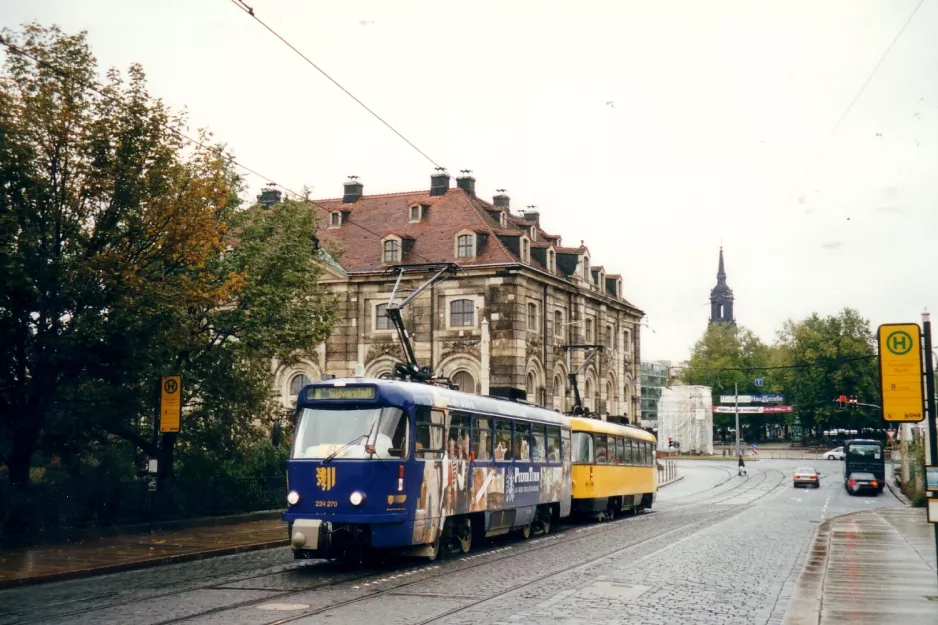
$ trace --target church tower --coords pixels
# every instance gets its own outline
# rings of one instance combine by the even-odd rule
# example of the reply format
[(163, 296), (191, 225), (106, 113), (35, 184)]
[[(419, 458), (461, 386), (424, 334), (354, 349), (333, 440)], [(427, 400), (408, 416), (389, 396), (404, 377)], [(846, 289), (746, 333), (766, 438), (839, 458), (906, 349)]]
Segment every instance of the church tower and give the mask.
[(735, 320), (733, 314), (733, 293), (726, 282), (726, 275), (724, 263), (723, 250), (721, 245), (719, 255), (719, 261), (717, 277), (717, 284), (711, 291), (710, 299), (711, 303), (711, 313), (709, 322), (712, 324), (728, 324), (735, 325)]

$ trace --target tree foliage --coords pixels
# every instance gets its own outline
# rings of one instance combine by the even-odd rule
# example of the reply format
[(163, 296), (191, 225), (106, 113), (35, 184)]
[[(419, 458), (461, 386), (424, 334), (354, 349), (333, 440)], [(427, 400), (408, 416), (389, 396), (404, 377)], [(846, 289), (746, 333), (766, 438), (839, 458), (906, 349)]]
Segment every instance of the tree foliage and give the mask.
[[(326, 339), (335, 320), (335, 305), (320, 285), (321, 263), (315, 241), (316, 214), (308, 203), (286, 201), (273, 210), (239, 208), (240, 182), (227, 152), (202, 131), (200, 146), (184, 140), (185, 118), (149, 96), (142, 67), (132, 65), (125, 75), (110, 69), (102, 85), (96, 82), (97, 66), (83, 33), (68, 35), (55, 28), (32, 24), (18, 32), (4, 31), (3, 37), (13, 45), (0, 75), (0, 415), (0, 457), (13, 484), (24, 486), (39, 455), (75, 462), (118, 436), (153, 457), (173, 453), (152, 434), (160, 375), (183, 375), (184, 424), (180, 439), (180, 453), (233, 458), (238, 445), (257, 440), (259, 428), (272, 413), (270, 358), (290, 362)], [(14, 50), (20, 49), (41, 60), (40, 65)]]
[(797, 413), (804, 427), (822, 429), (837, 428), (856, 429), (875, 426), (880, 423), (879, 413), (874, 408), (862, 407), (855, 410), (843, 410), (836, 407), (834, 399), (840, 395), (855, 395), (864, 403), (879, 404), (878, 378), (874, 336), (869, 324), (855, 309), (846, 308), (836, 315), (824, 317), (814, 314), (801, 321), (787, 321), (779, 332), (777, 341), (782, 364), (791, 367), (780, 371), (779, 376), (786, 392), (786, 399), (797, 405)]

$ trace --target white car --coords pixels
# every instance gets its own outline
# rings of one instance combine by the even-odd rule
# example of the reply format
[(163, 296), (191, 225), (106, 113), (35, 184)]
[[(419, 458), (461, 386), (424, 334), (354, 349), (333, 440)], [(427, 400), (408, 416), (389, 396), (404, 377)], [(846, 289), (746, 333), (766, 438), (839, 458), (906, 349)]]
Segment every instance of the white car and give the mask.
[(827, 460), (844, 460), (844, 451), (843, 447), (838, 447), (824, 453), (824, 458)]

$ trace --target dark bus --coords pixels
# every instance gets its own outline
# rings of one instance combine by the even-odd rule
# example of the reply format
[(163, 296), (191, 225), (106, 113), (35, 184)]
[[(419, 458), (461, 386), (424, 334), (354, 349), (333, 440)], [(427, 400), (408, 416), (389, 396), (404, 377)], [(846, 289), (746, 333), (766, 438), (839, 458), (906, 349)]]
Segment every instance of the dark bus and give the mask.
[(845, 459), (844, 474), (844, 484), (849, 480), (849, 476), (854, 473), (872, 473), (878, 481), (878, 491), (882, 492), (885, 486), (885, 456), (882, 443), (876, 440), (868, 439), (855, 439), (846, 441), (844, 448)]

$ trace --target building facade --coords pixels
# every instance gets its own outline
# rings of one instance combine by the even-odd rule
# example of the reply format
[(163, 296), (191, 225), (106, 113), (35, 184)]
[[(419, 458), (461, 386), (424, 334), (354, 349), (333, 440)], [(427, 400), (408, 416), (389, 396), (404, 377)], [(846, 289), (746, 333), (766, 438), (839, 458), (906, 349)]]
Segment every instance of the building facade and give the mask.
[[(512, 397), (564, 411), (574, 402), (566, 373), (577, 370), (586, 355), (584, 350), (565, 350), (564, 346), (598, 344), (606, 347), (578, 375), (578, 385), (585, 406), (604, 415), (624, 416), (636, 424), (640, 415), (640, 321), (644, 313), (624, 298), (622, 277), (593, 262), (587, 246), (565, 247), (560, 236), (543, 231), (538, 211), (511, 212), (509, 196), (499, 192), (490, 204), (475, 195), (475, 178), (461, 176), (453, 188), (448, 174), (432, 175), (428, 190), (369, 196), (356, 178), (345, 183), (343, 197), (315, 202), (329, 213), (316, 235), (323, 249), (338, 251), (325, 279), (340, 308), (340, 320), (329, 340), (293, 367), (273, 362), (276, 391), (285, 407), (291, 406), (300, 387), (324, 374), (350, 376), (361, 363), (368, 377), (390, 376), (403, 357), (398, 337), (385, 312), (396, 278), (389, 270), (398, 265), (456, 263), (461, 270), (419, 296), (402, 313), (421, 365), (429, 365), (437, 375), (451, 378), (463, 391)], [(397, 303), (431, 277), (431, 272), (403, 274)]]

